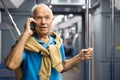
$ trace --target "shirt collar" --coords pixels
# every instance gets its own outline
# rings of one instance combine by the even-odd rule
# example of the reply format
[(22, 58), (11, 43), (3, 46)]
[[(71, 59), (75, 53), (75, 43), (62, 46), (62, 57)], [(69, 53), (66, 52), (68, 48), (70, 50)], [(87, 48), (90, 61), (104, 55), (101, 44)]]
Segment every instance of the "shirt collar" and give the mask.
[[(49, 40), (49, 41), (47, 45), (55, 44), (55, 38), (49, 35), (48, 34)], [(45, 44), (43, 41), (39, 40), (39, 38), (34, 35), (32, 35), (38, 43), (43, 44)]]

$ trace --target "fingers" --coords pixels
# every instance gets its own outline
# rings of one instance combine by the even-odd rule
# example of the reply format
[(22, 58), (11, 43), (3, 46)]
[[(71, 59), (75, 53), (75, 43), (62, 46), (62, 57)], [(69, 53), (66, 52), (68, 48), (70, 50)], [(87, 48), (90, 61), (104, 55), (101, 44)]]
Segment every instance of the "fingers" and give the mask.
[(81, 57), (84, 57), (84, 60), (88, 59), (92, 59), (93, 48), (89, 48), (87, 49), (82, 49), (81, 52)]
[(94, 48), (88, 48), (88, 52), (86, 52), (84, 56), (86, 60), (87, 59), (92, 59), (93, 49)]
[(87, 54), (83, 56), (85, 57), (83, 58), (88, 59), (92, 59), (92, 55), (88, 54)]
[(33, 33), (34, 31), (35, 30), (31, 29), (32, 27), (30, 25), (31, 22), (37, 23), (36, 22), (34, 18), (27, 18), (24, 28), (25, 33), (26, 32)]
[(26, 22), (26, 25), (29, 26), (30, 26), (31, 21), (32, 22), (36, 23), (35, 19), (33, 18), (28, 18)]
[(87, 52), (89, 50), (87, 49), (82, 49), (81, 51)]

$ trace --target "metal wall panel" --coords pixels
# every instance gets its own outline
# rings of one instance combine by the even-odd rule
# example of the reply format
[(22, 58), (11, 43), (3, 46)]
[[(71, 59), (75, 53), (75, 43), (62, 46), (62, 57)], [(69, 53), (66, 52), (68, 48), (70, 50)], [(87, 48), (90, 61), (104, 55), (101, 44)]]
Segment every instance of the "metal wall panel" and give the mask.
[[(100, 6), (98, 9), (97, 8), (93, 15), (94, 19), (93, 23), (94, 23), (95, 32), (95, 36), (94, 51), (95, 62), (94, 65), (94, 80), (111, 80), (111, 51), (110, 53), (111, 49), (111, 44), (110, 37), (111, 39), (110, 21), (111, 17), (110, 19), (111, 12), (110, 7), (110, 1), (108, 0), (100, 0), (101, 5)], [(115, 58), (114, 64), (115, 64), (114, 70), (116, 71), (114, 71), (115, 79), (113, 80), (120, 80), (120, 75), (119, 77), (120, 71), (120, 63), (119, 65), (120, 61), (120, 36), (119, 38), (120, 31), (119, 33), (120, 27), (119, 28), (120, 22), (120, 16), (119, 11), (116, 11), (115, 16), (115, 44), (114, 50)]]
[[(18, 35), (14, 27), (13, 27), (11, 22), (7, 14), (2, 9), (1, 13), (2, 23), (7, 23), (9, 28), (11, 29), (5, 29), (1, 30), (1, 37), (0, 35), (1, 39), (0, 37), (1, 41), (0, 39), (1, 43), (1, 57), (0, 72), (0, 80), (17, 80), (15, 79), (15, 75), (14, 71), (11, 71), (7, 69), (6, 68), (4, 64), (5, 59), (8, 54), (8, 53), (10, 50), (13, 44), (15, 43), (19, 36)], [(31, 17), (31, 9), (34, 4), (35, 4), (35, 0), (25, 0), (25, 2), (17, 9), (13, 9), (9, 10), (11, 14), (13, 17), (13, 19), (20, 30), (22, 33), (23, 31), (25, 22), (27, 18), (27, 17)]]

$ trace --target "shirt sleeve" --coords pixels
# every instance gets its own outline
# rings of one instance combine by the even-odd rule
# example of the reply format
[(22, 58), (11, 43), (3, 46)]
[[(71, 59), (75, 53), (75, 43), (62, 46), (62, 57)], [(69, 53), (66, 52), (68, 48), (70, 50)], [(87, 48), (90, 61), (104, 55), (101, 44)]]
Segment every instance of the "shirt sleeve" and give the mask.
[(60, 49), (61, 54), (62, 58), (63, 63), (66, 59), (64, 50), (63, 43), (60, 48)]

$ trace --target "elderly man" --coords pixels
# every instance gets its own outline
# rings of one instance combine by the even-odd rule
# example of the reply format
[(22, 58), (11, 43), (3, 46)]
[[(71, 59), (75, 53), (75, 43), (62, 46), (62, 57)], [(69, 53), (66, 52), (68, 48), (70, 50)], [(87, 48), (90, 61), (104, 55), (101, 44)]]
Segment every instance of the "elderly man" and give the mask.
[[(17, 71), (16, 72), (16, 76), (18, 80), (57, 80), (62, 80), (61, 74), (60, 73), (64, 72), (70, 69), (75, 65), (87, 59), (91, 59), (92, 57), (92, 49), (90, 48), (81, 50), (77, 55), (70, 59), (66, 60), (65, 57), (64, 53), (64, 49), (61, 38), (54, 32), (51, 31), (51, 25), (53, 21), (53, 14), (51, 10), (47, 5), (43, 4), (36, 4), (32, 9), (32, 15), (33, 17), (27, 19), (24, 28), (25, 26), (24, 31), (17, 42), (12, 48), (6, 59), (6, 65), (8, 69)], [(35, 26), (31, 29), (30, 23), (33, 22)]]

